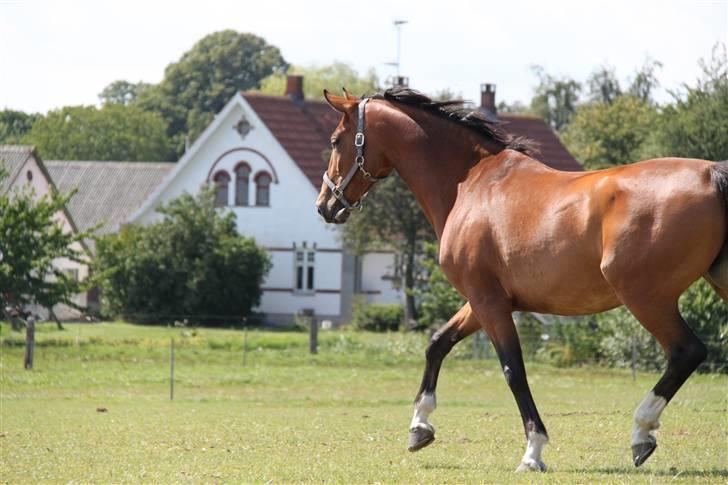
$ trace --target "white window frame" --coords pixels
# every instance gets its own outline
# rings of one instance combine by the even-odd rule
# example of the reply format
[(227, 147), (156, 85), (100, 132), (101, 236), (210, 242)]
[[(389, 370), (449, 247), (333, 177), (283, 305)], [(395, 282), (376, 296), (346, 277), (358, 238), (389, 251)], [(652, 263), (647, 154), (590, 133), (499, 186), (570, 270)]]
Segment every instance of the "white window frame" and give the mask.
[[(305, 244), (302, 248), (295, 248), (293, 254), (294, 256), (293, 261), (294, 265), (293, 278), (293, 289), (295, 294), (302, 295), (309, 295), (315, 293), (315, 268), (316, 252), (314, 248), (307, 248)], [(299, 289), (299, 270), (301, 274), (301, 286)]]

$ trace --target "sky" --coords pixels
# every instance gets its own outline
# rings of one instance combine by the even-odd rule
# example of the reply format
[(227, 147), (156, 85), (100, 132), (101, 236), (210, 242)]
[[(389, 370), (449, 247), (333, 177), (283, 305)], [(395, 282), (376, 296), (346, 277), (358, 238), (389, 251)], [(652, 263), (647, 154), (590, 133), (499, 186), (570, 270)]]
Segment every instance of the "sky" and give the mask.
[(401, 29), (401, 73), (410, 77), (410, 86), (431, 94), (446, 88), (470, 100), (479, 101), (479, 85), (484, 82), (497, 84), (497, 100), (529, 102), (536, 82), (531, 66), (540, 65), (550, 74), (567, 76), (582, 81), (599, 65), (612, 65), (623, 82), (648, 59), (661, 61), (659, 101), (670, 100), (669, 90), (679, 89), (683, 83), (694, 84), (700, 73), (698, 59), (709, 58), (715, 42), (728, 42), (728, 0), (661, 1), (527, 0), (491, 1), (442, 0), (438, 1), (361, 0), (357, 2), (314, 0), (284, 1), (208, 0), (203, 2), (148, 0), (142, 1), (0, 0), (0, 107), (42, 113), (65, 105), (98, 104), (98, 93), (113, 80), (159, 82), (167, 65), (176, 60), (204, 35), (226, 28), (255, 33), (280, 48), (287, 62), (298, 65), (323, 65), (342, 60), (362, 72), (374, 67), (382, 80), (394, 73), (394, 67), (386, 64), (396, 59), (397, 35), (392, 21), (400, 19), (409, 21)]

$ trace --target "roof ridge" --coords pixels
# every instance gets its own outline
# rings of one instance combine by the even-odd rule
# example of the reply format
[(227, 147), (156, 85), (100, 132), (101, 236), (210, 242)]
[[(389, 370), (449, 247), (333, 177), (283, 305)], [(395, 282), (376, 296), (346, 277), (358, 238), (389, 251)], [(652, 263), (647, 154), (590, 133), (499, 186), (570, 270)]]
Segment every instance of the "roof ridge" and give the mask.
[(82, 165), (89, 165), (93, 164), (98, 165), (118, 165), (131, 166), (135, 165), (139, 166), (162, 165), (172, 165), (177, 162), (165, 161), (113, 161), (91, 160), (45, 160), (45, 163), (58, 164), (64, 164), (69, 165), (73, 164)]
[(36, 149), (34, 145), (26, 145), (12, 144), (6, 145), (0, 144), (0, 151), (5, 151), (28, 152), (32, 152)]

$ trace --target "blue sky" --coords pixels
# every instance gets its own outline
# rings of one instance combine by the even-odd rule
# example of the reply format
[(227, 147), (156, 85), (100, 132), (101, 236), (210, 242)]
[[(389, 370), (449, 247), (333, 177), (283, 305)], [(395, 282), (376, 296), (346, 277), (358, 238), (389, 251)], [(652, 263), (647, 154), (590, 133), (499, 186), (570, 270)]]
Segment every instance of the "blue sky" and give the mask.
[(197, 40), (210, 32), (228, 28), (256, 33), (279, 47), (289, 63), (307, 65), (345, 61), (361, 71), (374, 67), (382, 79), (393, 73), (393, 68), (384, 64), (396, 57), (395, 19), (408, 19), (402, 31), (402, 73), (410, 77), (411, 86), (429, 93), (448, 88), (468, 99), (478, 100), (480, 82), (497, 83), (497, 100), (529, 101), (536, 80), (529, 66), (542, 64), (549, 73), (583, 79), (599, 64), (613, 64), (623, 81), (649, 57), (662, 62), (660, 100), (670, 99), (666, 89), (676, 89), (683, 83), (693, 83), (699, 74), (698, 59), (709, 56), (715, 42), (728, 42), (728, 0), (697, 1), (534, 1), (528, 0), (492, 1), (379, 1), (339, 2), (317, 0), (289, 2), (243, 1), (170, 2), (164, 1), (82, 1), (0, 0), (0, 107), (43, 112), (65, 105), (96, 104), (98, 93), (113, 80), (158, 82), (167, 64), (179, 58)]

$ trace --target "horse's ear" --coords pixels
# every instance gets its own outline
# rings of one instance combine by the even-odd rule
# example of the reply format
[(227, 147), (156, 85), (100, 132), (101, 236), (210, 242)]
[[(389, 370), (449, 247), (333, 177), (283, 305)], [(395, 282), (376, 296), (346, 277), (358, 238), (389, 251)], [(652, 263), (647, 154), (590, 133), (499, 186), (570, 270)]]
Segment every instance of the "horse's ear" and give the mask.
[(354, 105), (357, 103), (351, 101), (344, 97), (335, 95), (324, 89), (324, 97), (326, 101), (334, 110), (344, 113)]
[(349, 101), (351, 101), (358, 102), (359, 100), (357, 97), (349, 93), (346, 89), (347, 88), (342, 87), (342, 90), (344, 94), (345, 99)]

